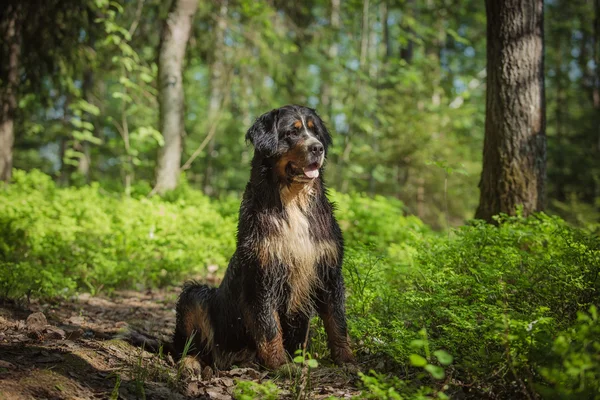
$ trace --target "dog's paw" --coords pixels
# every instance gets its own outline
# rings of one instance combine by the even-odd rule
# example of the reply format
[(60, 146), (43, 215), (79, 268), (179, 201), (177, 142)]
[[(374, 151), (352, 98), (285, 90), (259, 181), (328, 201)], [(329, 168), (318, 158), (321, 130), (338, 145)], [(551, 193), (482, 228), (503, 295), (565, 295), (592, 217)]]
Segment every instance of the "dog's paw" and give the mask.
[(345, 362), (339, 367), (346, 373), (357, 377), (359, 372), (362, 372), (356, 363), (357, 362)]
[(202, 367), (199, 361), (194, 357), (188, 356), (181, 360), (180, 359), (180, 363), (179, 367), (181, 372), (181, 376), (186, 380), (189, 380), (193, 378), (201, 378), (202, 374)]

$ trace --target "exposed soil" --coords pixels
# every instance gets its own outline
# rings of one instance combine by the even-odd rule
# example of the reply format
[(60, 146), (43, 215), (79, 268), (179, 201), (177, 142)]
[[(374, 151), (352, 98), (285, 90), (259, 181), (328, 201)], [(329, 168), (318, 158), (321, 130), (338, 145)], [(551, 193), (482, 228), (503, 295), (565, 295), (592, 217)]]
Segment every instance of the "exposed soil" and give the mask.
[(354, 383), (356, 377), (337, 368), (319, 367), (311, 371), (309, 383), (304, 374), (294, 380), (289, 377), (275, 377), (258, 368), (238, 368), (227, 371), (194, 371), (185, 365), (176, 365), (169, 356), (163, 357), (147, 352), (120, 339), (129, 329), (152, 334), (166, 340), (170, 337), (175, 321), (174, 305), (179, 289), (174, 288), (148, 292), (120, 291), (109, 297), (81, 295), (76, 298), (48, 303), (33, 301), (25, 306), (12, 303), (0, 303), (0, 399), (185, 399), (194, 398), (231, 399), (238, 381), (263, 382), (270, 379), (282, 389), (281, 398), (301, 398), (352, 397), (359, 393)]

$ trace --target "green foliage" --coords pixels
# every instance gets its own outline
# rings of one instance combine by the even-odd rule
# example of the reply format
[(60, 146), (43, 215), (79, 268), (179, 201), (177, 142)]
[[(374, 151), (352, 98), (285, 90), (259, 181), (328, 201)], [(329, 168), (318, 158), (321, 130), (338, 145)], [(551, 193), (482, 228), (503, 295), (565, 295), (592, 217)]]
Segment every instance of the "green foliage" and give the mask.
[[(427, 235), (423, 240), (404, 241), (408, 249), (402, 258), (377, 257), (371, 253), (350, 253), (345, 271), (350, 294), (347, 304), (351, 336), (360, 338), (361, 352), (383, 354), (401, 365), (411, 364), (426, 370), (435, 379), (443, 378), (443, 371), (439, 366), (452, 361), (448, 354), (455, 356), (451, 375), (465, 377), (483, 387), (498, 391), (509, 390), (511, 380), (515, 381), (520, 393), (533, 391), (530, 382), (534, 381), (545, 387), (539, 373), (552, 362), (551, 345), (556, 333), (572, 326), (576, 322), (577, 314), (593, 305), (600, 287), (597, 277), (600, 273), (600, 238), (586, 231), (570, 227), (560, 219), (540, 214), (528, 219), (502, 216), (499, 228), (476, 222), (452, 232), (450, 236)], [(577, 352), (577, 346), (587, 346), (582, 343), (569, 350), (585, 365), (598, 361), (591, 358), (589, 362)], [(555, 367), (554, 371), (567, 383), (571, 381)], [(428, 338), (424, 343), (422, 327), (427, 327)], [(573, 332), (570, 336), (579, 343), (580, 338)], [(425, 353), (414, 354), (415, 345)], [(427, 345), (439, 350), (431, 354)]]
[(596, 306), (590, 306), (589, 313), (583, 312), (578, 312), (577, 321), (573, 326), (561, 332), (556, 338), (552, 346), (551, 364), (546, 367), (542, 367), (540, 371), (542, 375), (550, 385), (552, 389), (539, 385), (540, 391), (549, 398), (557, 397), (564, 398), (579, 398), (596, 399), (600, 398), (600, 322)]
[(0, 263), (0, 293), (4, 296), (19, 296), (25, 293), (48, 295), (66, 294), (75, 289), (96, 292), (104, 288), (110, 290), (121, 287), (166, 284), (204, 273), (207, 265), (218, 265), (223, 271), (234, 248), (235, 218), (221, 216), (213, 202), (199, 193), (188, 201), (181, 199), (171, 202), (163, 201), (157, 198), (126, 198), (107, 194), (96, 184), (80, 188), (57, 189), (49, 177), (33, 170), (30, 174), (15, 170), (14, 183), (4, 189), (0, 198)]
[(253, 400), (257, 399), (266, 400), (276, 400), (280, 398), (280, 390), (272, 381), (265, 381), (261, 383), (241, 380), (237, 382), (234, 393), (234, 398), (241, 400)]

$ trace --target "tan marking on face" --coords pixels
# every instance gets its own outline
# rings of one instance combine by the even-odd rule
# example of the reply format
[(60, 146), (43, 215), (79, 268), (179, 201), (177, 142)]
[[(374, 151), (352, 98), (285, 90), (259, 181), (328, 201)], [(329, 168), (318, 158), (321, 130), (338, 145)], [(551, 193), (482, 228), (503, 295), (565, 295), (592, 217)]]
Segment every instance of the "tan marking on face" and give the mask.
[(286, 220), (276, 216), (271, 216), (271, 225), (275, 227), (273, 234), (262, 240), (259, 252), (259, 257), (263, 265), (270, 265), (281, 263), (289, 268), (290, 299), (288, 305), (288, 311), (308, 314), (312, 313), (311, 297), (314, 292), (321, 284), (317, 275), (317, 264), (321, 261), (333, 266), (337, 263), (338, 251), (336, 243), (332, 240), (316, 240), (312, 234), (305, 211), (314, 199), (315, 189), (312, 184), (302, 185), (292, 185), (281, 188), (281, 199), (287, 216)]
[(296, 120), (294, 123), (294, 127), (298, 129), (301, 128), (302, 124), (303, 123), (299, 120)]
[(307, 123), (308, 128), (312, 129), (314, 126), (314, 124), (312, 120), (309, 120)]
[(302, 150), (301, 142), (296, 145), (296, 146), (286, 153), (281, 156), (276, 165), (276, 172), (279, 178), (283, 180), (286, 179), (286, 167), (289, 162), (293, 162), (297, 164), (304, 164), (305, 156)]

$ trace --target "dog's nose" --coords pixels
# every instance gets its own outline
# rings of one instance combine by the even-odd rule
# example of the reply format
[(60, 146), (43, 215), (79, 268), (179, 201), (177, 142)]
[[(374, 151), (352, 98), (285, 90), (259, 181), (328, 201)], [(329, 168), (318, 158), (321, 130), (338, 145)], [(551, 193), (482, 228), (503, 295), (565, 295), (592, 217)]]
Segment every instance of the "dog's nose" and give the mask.
[(321, 156), (323, 154), (324, 148), (322, 144), (320, 143), (316, 143), (310, 146), (310, 152), (317, 156)]

